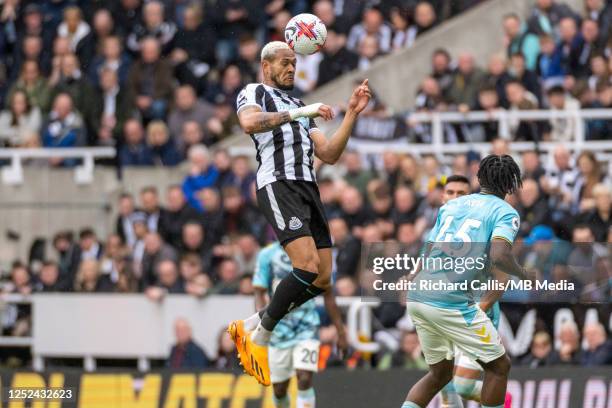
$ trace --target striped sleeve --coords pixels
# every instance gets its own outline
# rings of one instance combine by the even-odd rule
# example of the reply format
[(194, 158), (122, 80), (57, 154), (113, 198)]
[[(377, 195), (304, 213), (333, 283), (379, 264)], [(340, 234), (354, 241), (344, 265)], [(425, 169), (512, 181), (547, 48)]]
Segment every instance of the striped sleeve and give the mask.
[(261, 101), (257, 101), (257, 89), (260, 84), (249, 84), (238, 94), (236, 104), (238, 113), (244, 108), (250, 106), (254, 106), (258, 107), (263, 110), (263, 106), (261, 105)]

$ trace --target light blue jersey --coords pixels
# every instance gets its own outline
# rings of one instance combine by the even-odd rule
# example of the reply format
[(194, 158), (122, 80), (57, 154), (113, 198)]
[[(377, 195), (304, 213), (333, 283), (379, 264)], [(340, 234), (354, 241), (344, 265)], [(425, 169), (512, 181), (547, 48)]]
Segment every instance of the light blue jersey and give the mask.
[[(477, 283), (486, 281), (490, 277), (489, 270), (490, 265), (488, 253), (491, 241), (495, 238), (501, 238), (512, 244), (519, 229), (519, 216), (516, 210), (505, 201), (494, 195), (480, 193), (460, 197), (450, 201), (441, 208), (434, 227), (429, 234), (427, 242), (431, 245), (431, 250), (425, 258), (423, 268), (415, 278), (416, 289), (408, 292), (408, 300), (425, 303), (437, 307), (455, 309), (472, 312), (474, 304), (483, 292), (477, 293), (473, 290)], [(499, 319), (499, 304), (490, 309), (489, 315), (496, 324)], [(445, 284), (450, 290), (433, 289), (431, 284)]]
[[(317, 334), (320, 323), (319, 315), (316, 309), (316, 304), (313, 298), (299, 307), (293, 310), (284, 317), (276, 326), (273, 331), (270, 343), (271, 347), (282, 348), (287, 348), (292, 347), (299, 342), (304, 340), (317, 338)], [(292, 271), (293, 268), (290, 259), (280, 244), (276, 242), (262, 249), (258, 255), (256, 265), (253, 281), (253, 285), (257, 287), (265, 288), (271, 296), (279, 282)]]

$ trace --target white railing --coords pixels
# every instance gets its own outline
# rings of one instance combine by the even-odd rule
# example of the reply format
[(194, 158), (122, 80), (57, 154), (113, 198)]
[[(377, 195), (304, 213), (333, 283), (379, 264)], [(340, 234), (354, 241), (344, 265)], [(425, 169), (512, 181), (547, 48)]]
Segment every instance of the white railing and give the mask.
[[(499, 110), (490, 112), (484, 111), (473, 111), (465, 113), (453, 112), (412, 113), (408, 117), (411, 123), (431, 124), (432, 143), (408, 143), (404, 145), (393, 144), (392, 150), (401, 153), (409, 153), (417, 155), (430, 154), (441, 155), (463, 153), (473, 150), (483, 153), (489, 153), (491, 147), (490, 143), (475, 142), (449, 143), (444, 143), (444, 124), (473, 123), (492, 121), (497, 121), (500, 137), (510, 139), (510, 121), (531, 120), (538, 120), (543, 121), (562, 118), (575, 119), (574, 134), (573, 140), (566, 145), (570, 150), (579, 151), (586, 149), (597, 151), (612, 151), (612, 140), (605, 140), (589, 141), (585, 140), (585, 120), (599, 119), (612, 120), (612, 109), (586, 109), (582, 110), (531, 110), (515, 111)], [(386, 152), (391, 148), (384, 143), (371, 142), (358, 146), (361, 152), (366, 154)], [(534, 149), (534, 142), (512, 142), (511, 150), (519, 152)], [(250, 145), (230, 147), (230, 153), (235, 154), (253, 154), (253, 149)], [(549, 151), (560, 142), (538, 142), (541, 151)], [(320, 127), (330, 134), (332, 129), (338, 125), (340, 121), (327, 124), (320, 123)]]
[(44, 159), (57, 158), (66, 159), (71, 158), (78, 159), (82, 159), (83, 163), (74, 168), (74, 179), (76, 184), (87, 184), (93, 181), (94, 160), (101, 158), (111, 158), (115, 157), (116, 151), (113, 147), (78, 147), (74, 148), (14, 148), (0, 149), (0, 159), (10, 159), (10, 165), (3, 167), (1, 172), (2, 180), (5, 184), (15, 185), (22, 184), (24, 180), (23, 170), (24, 160), (33, 159)]

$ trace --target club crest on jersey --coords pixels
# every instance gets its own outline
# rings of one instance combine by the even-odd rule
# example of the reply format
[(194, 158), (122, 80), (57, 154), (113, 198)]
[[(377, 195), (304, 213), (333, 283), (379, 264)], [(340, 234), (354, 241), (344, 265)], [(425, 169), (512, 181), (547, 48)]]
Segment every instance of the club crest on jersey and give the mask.
[(301, 228), (303, 224), (302, 223), (298, 218), (294, 216), (294, 217), (291, 218), (289, 222), (289, 229), (292, 230), (297, 230)]

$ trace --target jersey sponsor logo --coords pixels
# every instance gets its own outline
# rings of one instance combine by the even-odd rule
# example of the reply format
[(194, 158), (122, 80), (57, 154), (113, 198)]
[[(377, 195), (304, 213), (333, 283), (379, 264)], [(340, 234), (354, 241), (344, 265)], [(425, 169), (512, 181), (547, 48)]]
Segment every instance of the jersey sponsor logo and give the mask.
[(301, 228), (303, 224), (302, 223), (298, 218), (294, 216), (294, 217), (291, 218), (289, 222), (289, 229), (292, 230), (297, 230)]

